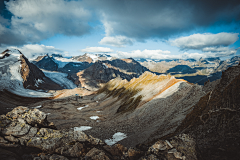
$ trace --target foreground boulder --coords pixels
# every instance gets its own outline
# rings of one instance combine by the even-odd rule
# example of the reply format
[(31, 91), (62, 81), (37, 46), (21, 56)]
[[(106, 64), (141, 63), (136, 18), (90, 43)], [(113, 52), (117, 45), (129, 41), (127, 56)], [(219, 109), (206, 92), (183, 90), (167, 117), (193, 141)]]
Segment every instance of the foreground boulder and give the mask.
[(107, 145), (99, 139), (95, 138), (80, 131), (66, 130), (57, 130), (53, 123), (47, 122), (47, 115), (43, 112), (37, 109), (30, 109), (22, 106), (15, 108), (10, 112), (5, 115), (0, 115), (0, 159), (25, 160), (31, 159), (38, 160), (52, 160), (56, 159), (63, 160), (73, 159), (75, 160), (79, 159), (96, 160), (111, 160), (126, 159), (130, 160), (141, 159), (170, 159), (184, 159), (185, 157), (179, 152), (167, 141), (157, 141), (154, 145), (147, 147), (127, 148), (119, 144), (116, 144), (112, 146)]

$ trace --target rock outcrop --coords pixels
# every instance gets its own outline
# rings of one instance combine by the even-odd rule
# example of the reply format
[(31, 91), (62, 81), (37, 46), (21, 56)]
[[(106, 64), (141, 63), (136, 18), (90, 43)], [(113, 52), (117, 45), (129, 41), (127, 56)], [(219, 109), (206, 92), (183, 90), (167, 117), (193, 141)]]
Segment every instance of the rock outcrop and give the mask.
[[(112, 146), (107, 145), (99, 139), (95, 138), (80, 131), (62, 130), (56, 130), (54, 124), (47, 121), (47, 115), (37, 109), (28, 109), (30, 108), (20, 106), (5, 115), (0, 115), (0, 159), (23, 160), (54, 160), (52, 159), (66, 160), (70, 159), (79, 160), (85, 159), (90, 160), (117, 160), (124, 159), (131, 160), (140, 159), (142, 160), (147, 159), (149, 160), (154, 159), (158, 160), (165, 159), (173, 160), (178, 159), (186, 159), (178, 149), (173, 146), (170, 141), (158, 141), (153, 145), (148, 148), (148, 147), (139, 146), (139, 149), (133, 148), (127, 148), (119, 144)], [(175, 142), (173, 143), (179, 144), (179, 141)]]

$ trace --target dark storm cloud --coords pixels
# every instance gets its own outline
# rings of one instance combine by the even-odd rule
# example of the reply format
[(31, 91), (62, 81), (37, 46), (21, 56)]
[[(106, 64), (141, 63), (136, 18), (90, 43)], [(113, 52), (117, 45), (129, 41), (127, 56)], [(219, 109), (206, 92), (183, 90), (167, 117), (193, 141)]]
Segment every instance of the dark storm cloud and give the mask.
[(193, 29), (197, 27), (207, 27), (214, 24), (214, 23), (225, 24), (240, 20), (240, 1), (238, 0), (219, 1), (213, 0), (204, 0), (198, 1), (188, 0), (156, 1), (152, 0), (148, 1), (147, 0), (135, 1), (124, 0), (118, 1), (110, 1), (95, 1), (90, 5), (95, 5), (99, 9), (101, 13), (101, 19), (104, 24), (106, 30), (107, 36), (117, 35), (121, 35), (133, 38), (143, 39), (151, 37), (167, 38), (169, 36)]
[[(88, 23), (91, 18), (91, 13), (83, 7), (82, 3), (77, 1), (52, 0), (19, 0), (15, 1), (11, 0), (9, 2), (5, 2), (5, 8), (12, 14), (11, 18), (6, 19), (3, 14), (0, 18), (1, 19), (0, 24), (0, 44), (15, 45), (38, 42), (44, 39), (48, 38), (57, 34), (61, 34), (69, 36), (81, 36), (89, 32), (91, 28)], [(8, 22), (10, 24), (5, 24)]]
[(127, 44), (131, 44), (134, 40), (143, 41), (149, 38), (156, 38), (165, 39), (187, 31), (193, 30), (199, 27), (208, 27), (214, 24), (228, 24), (240, 21), (240, 0), (219, 1), (213, 0), (203, 0), (199, 1), (187, 0), (173, 0), (169, 1), (163, 0), (90, 0), (77, 1), (51, 0), (18, 0), (16, 1), (10, 0), (6, 5), (7, 12), (1, 12), (2, 16), (0, 23), (0, 44), (20, 44), (38, 42), (44, 39), (48, 38), (57, 34), (61, 34), (69, 36), (81, 36), (90, 32), (92, 28), (88, 23), (94, 20), (101, 21), (105, 28), (106, 38), (101, 41), (102, 44), (109, 43), (109, 39), (115, 39), (117, 42), (111, 42), (111, 45), (120, 46)]

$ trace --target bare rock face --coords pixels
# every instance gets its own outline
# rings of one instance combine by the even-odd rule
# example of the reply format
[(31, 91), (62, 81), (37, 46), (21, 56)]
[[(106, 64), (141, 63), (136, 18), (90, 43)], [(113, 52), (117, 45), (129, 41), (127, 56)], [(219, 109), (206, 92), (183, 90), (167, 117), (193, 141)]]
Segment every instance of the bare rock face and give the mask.
[(54, 62), (53, 57), (48, 56), (50, 55), (47, 55), (39, 57), (35, 60), (34, 64), (40, 68), (45, 69), (51, 71), (57, 71), (58, 67), (57, 63)]
[(43, 72), (36, 66), (28, 61), (28, 59), (23, 55), (22, 54), (20, 58), (21, 60), (21, 75), (23, 79), (23, 84), (24, 88), (33, 89), (39, 89), (50, 90), (48, 89), (57, 90), (62, 89), (61, 86), (54, 82), (49, 78), (45, 76)]
[[(0, 59), (2, 62), (0, 69), (2, 73), (2, 74), (7, 73), (8, 75), (21, 77), (22, 78), (18, 79), (22, 83), (24, 88), (29, 89), (38, 90), (36, 89), (49, 90), (57, 90), (62, 89), (62, 87), (56, 83), (51, 80), (50, 78), (46, 77), (44, 73), (35, 65), (34, 64), (29, 62), (27, 58), (18, 50), (14, 49), (15, 50), (8, 50), (9, 49), (6, 50), (0, 54)], [(19, 66), (13, 70), (15, 71), (13, 73), (11, 70), (11, 68), (17, 66)], [(1, 75), (0, 79), (5, 79)], [(13, 82), (12, 78), (10, 81)]]
[(240, 88), (240, 66), (239, 65), (227, 69), (222, 75), (220, 82), (216, 85), (214, 89), (200, 99), (200, 100), (194, 107), (192, 111), (187, 115), (185, 119), (175, 132), (176, 133), (185, 133), (191, 136), (195, 142), (198, 150), (197, 155), (198, 159), (239, 159), (240, 153), (239, 154), (240, 146), (240, 131), (240, 96), (239, 92)]
[(110, 159), (106, 154), (105, 152), (96, 148), (91, 149), (87, 154), (86, 153), (85, 159), (90, 160), (110, 160)]
[(71, 76), (75, 81), (75, 83), (79, 86), (84, 87), (91, 90), (95, 90), (100, 88), (102, 84), (104, 84), (113, 79), (117, 77), (120, 77), (129, 81), (130, 80), (135, 77), (135, 78), (140, 76), (140, 75), (146, 71), (150, 71), (149, 70), (141, 65), (136, 61), (132, 59), (125, 59), (119, 60), (121, 59), (114, 59), (116, 60), (108, 61), (98, 61), (96, 62), (88, 68)]

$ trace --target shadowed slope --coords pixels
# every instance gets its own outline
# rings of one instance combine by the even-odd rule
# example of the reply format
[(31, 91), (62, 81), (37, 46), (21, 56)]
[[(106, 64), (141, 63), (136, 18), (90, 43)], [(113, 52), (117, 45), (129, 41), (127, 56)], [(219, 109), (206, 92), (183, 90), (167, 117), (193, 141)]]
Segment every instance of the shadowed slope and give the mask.
[(236, 66), (228, 69), (224, 72), (220, 81), (216, 86), (214, 90), (210, 92), (201, 98), (199, 102), (195, 105), (193, 109), (186, 117), (180, 126), (175, 131), (174, 135), (180, 133), (185, 133), (189, 134), (194, 137), (198, 150), (198, 159), (239, 159), (240, 154), (239, 153), (240, 147), (239, 143), (240, 139), (240, 133), (239, 135), (240, 127), (240, 92), (239, 94), (240, 86), (240, 66)]
[(158, 76), (149, 72), (146, 72), (143, 74), (138, 78), (134, 78), (128, 82), (126, 81), (128, 80), (123, 80), (119, 77), (110, 81), (102, 88), (98, 91), (98, 93), (107, 92), (109, 98), (111, 96), (116, 97), (120, 100), (124, 102), (123, 103), (119, 108), (117, 112), (117, 113), (122, 112), (133, 110), (140, 104), (142, 105), (146, 103), (159, 95), (166, 90), (171, 87), (175, 84), (179, 82), (186, 82), (183, 80), (173, 78), (175, 77), (163, 75)]
[(138, 77), (143, 73), (148, 70), (137, 62), (132, 59), (125, 59), (121, 60), (119, 59), (115, 59), (117, 60), (109, 61), (98, 61), (88, 68), (82, 71), (72, 75), (72, 77), (75, 81), (75, 84), (80, 85), (78, 86), (84, 87), (90, 90), (95, 90), (99, 89), (102, 85), (106, 83), (110, 80), (115, 78), (119, 76), (124, 79), (129, 80), (130, 80), (135, 77)]

